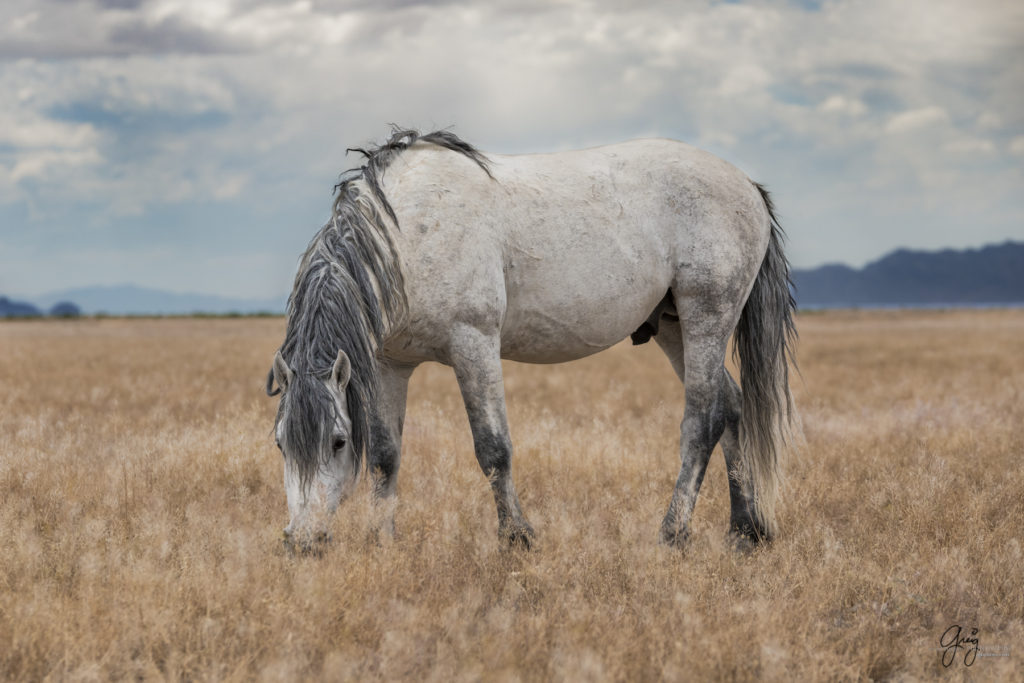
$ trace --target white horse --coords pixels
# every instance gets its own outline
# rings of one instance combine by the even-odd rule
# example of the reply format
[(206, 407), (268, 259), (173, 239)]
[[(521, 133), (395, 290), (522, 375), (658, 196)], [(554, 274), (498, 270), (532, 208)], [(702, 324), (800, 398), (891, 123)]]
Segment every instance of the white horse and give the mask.
[[(470, 421), (477, 460), (490, 481), (497, 506), (499, 536), (528, 547), (534, 534), (520, 507), (511, 472), (512, 445), (506, 418), (501, 358), (541, 364), (574, 360), (611, 347), (631, 334), (636, 344), (654, 337), (685, 386), (685, 409), (681, 427), (681, 470), (660, 531), (663, 543), (682, 545), (712, 448), (721, 440), (729, 472), (732, 532), (740, 539), (758, 542), (772, 538), (786, 428), (792, 413), (787, 364), (794, 338), (793, 309), (781, 232), (766, 192), (739, 170), (710, 154), (673, 140), (651, 139), (564, 153), (520, 156), (484, 155), (451, 133), (396, 130), (387, 144), (364, 151), (365, 165), (346, 173), (338, 186), (332, 219), (314, 237), (302, 259), (288, 305), (287, 333), (267, 381), (268, 394), (283, 390), (274, 433), (283, 454), (290, 522), (284, 533), (288, 545), (308, 549), (327, 538), (328, 521), (358, 478), (364, 455), (391, 532), (408, 380), (419, 363), (436, 360), (454, 368)], [(724, 367), (728, 338), (735, 332), (742, 391)]]

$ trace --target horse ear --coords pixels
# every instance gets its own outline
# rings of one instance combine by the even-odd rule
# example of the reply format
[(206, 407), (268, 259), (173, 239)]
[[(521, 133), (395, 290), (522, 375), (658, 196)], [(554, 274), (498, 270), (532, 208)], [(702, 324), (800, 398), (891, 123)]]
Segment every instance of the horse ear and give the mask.
[(339, 349), (337, 358), (332, 369), (332, 379), (338, 384), (339, 388), (344, 389), (347, 385), (350, 379), (351, 371), (351, 365), (348, 357), (343, 350)]
[(281, 389), (286, 389), (293, 378), (293, 372), (284, 359), (279, 349), (275, 355), (271, 374), (268, 378), (268, 394), (270, 394), (271, 380), (276, 381)]

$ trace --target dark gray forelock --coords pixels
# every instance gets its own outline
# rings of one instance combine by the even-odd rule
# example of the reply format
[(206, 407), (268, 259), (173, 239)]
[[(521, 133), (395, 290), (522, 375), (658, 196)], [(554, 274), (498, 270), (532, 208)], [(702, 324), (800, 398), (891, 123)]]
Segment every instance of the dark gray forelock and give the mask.
[(333, 427), (337, 418), (337, 405), (322, 380), (309, 374), (296, 374), (282, 397), (279, 407), (277, 421), (283, 420), (283, 443), (286, 455), (291, 456), (297, 466), (301, 487), (306, 490), (314, 476), (332, 454)]
[[(282, 409), (286, 407), (285, 438), (290, 456), (295, 459), (303, 483), (310, 481), (330, 452), (330, 430), (335, 420), (335, 402), (324, 384), (329, 378), (339, 349), (349, 355), (351, 374), (346, 390), (346, 405), (351, 425), (349, 439), (358, 470), (367, 443), (369, 416), (367, 411), (376, 404), (378, 376), (375, 352), (383, 332), (385, 319), (392, 320), (399, 316), (397, 306), (404, 303), (400, 279), (388, 268), (372, 268), (360, 259), (359, 239), (341, 239), (333, 225), (331, 230), (321, 231), (304, 260), (289, 300), (286, 339), (280, 351), (295, 374), (282, 399)], [(378, 299), (372, 283), (379, 276), (382, 290), (391, 293)], [(384, 300), (392, 307), (382, 311)]]

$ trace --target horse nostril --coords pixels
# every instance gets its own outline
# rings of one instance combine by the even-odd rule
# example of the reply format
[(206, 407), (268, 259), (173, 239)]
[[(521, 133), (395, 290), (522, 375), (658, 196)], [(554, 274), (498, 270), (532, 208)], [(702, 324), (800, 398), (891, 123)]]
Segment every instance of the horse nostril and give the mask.
[(290, 532), (289, 528), (286, 528), (282, 530), (282, 537), (285, 541), (286, 540), (290, 539), (291, 535), (291, 530)]

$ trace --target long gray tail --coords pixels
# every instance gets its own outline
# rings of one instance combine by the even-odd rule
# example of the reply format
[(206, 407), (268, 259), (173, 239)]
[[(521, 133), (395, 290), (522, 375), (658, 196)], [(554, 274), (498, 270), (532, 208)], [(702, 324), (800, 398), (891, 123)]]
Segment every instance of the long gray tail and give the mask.
[(769, 194), (761, 185), (754, 183), (761, 195), (770, 219), (770, 241), (759, 271), (735, 331), (734, 353), (739, 359), (742, 394), (742, 408), (739, 431), (742, 460), (753, 488), (754, 513), (769, 538), (776, 534), (775, 512), (783, 477), (782, 460), (792, 440), (795, 411), (789, 387), (789, 361), (795, 365), (794, 348), (797, 335), (793, 318), (796, 306), (792, 293), (788, 262), (783, 251), (784, 233), (774, 214), (774, 208)]

